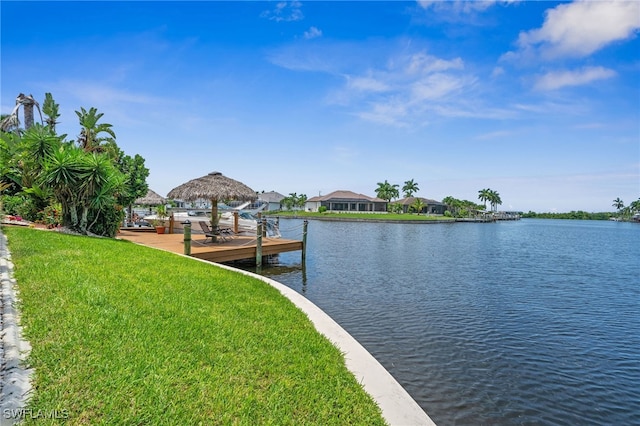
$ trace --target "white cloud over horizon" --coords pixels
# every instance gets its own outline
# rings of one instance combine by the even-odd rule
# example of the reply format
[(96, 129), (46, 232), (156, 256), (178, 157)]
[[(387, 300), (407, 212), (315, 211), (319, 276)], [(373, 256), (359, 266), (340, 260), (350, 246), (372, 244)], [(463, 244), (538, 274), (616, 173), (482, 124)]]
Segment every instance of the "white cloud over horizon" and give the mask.
[(546, 60), (550, 60), (560, 57), (583, 57), (591, 54), (614, 42), (627, 39), (636, 35), (640, 29), (640, 2), (632, 1), (588, 1), (583, 0), (560, 5), (546, 11), (544, 23), (541, 28), (521, 32), (517, 42), (520, 51), (512, 52), (515, 57), (534, 55)]

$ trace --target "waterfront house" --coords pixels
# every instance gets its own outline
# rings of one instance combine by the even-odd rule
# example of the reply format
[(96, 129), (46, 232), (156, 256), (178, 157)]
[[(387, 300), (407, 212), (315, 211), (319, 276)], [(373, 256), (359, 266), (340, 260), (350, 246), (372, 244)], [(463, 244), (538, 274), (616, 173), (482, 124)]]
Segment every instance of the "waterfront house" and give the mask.
[(274, 211), (282, 209), (282, 201), (285, 197), (285, 196), (275, 191), (268, 192), (258, 193), (258, 200), (268, 204), (266, 211)]
[(411, 206), (415, 204), (416, 199), (421, 199), (423, 206), (422, 210), (418, 213), (429, 214), (443, 215), (447, 208), (446, 204), (435, 200), (421, 197), (409, 197), (392, 202), (394, 204), (398, 204), (402, 205), (403, 212), (407, 213), (411, 211)]
[(326, 195), (313, 197), (308, 199), (305, 205), (305, 210), (310, 211), (317, 212), (321, 206), (326, 207), (327, 211), (340, 212), (387, 212), (387, 201), (374, 197), (370, 197), (363, 194), (358, 194), (351, 191), (339, 190)]

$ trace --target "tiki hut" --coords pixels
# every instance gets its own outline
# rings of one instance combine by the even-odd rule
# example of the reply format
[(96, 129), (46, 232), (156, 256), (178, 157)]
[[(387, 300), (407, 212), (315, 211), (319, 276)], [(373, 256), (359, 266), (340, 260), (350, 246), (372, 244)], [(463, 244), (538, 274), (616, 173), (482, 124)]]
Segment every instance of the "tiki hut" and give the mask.
[(152, 190), (150, 188), (147, 193), (144, 197), (138, 198), (134, 202), (135, 204), (140, 205), (160, 205), (166, 203), (166, 199), (161, 196)]
[(220, 172), (213, 172), (203, 176), (189, 181), (171, 190), (167, 196), (172, 199), (180, 199), (186, 201), (194, 201), (198, 199), (207, 199), (211, 200), (212, 206), (212, 225), (215, 227), (218, 223), (218, 202), (225, 200), (252, 201), (257, 198), (256, 192), (244, 184), (240, 182), (222, 175)]

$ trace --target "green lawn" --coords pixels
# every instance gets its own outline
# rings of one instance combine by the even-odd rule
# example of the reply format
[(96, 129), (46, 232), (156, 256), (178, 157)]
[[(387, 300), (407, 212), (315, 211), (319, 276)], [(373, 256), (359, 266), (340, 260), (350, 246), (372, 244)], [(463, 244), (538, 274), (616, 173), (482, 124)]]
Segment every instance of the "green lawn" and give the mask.
[[(122, 241), (75, 236), (24, 228), (4, 227), (12, 257), (21, 300), (22, 323), (26, 337), (32, 345), (30, 363), (35, 369), (35, 391), (29, 407), (34, 411), (66, 410), (68, 424), (104, 424), (167, 425), (179, 424), (304, 425), (384, 424), (380, 410), (345, 366), (342, 354), (326, 339), (318, 333), (305, 315), (275, 289), (260, 280), (168, 253)], [(42, 420), (27, 419), (27, 423), (45, 424)]]
[(342, 219), (362, 219), (384, 221), (421, 221), (450, 220), (455, 220), (455, 218), (443, 216), (427, 215), (388, 213), (333, 213), (327, 212), (321, 213), (317, 212), (295, 211), (281, 211), (276, 213), (269, 212), (269, 216), (271, 216), (305, 218)]

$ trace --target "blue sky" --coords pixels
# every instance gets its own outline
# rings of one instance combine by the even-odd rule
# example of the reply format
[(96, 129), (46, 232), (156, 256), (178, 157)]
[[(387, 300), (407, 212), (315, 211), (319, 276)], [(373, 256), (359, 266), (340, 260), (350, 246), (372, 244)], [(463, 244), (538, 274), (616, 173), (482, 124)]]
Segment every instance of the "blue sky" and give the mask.
[(1, 111), (9, 114), (19, 93), (32, 94), (41, 102), (49, 91), (62, 108), (58, 131), (75, 140), (79, 131), (75, 109), (95, 107), (104, 114), (102, 121), (113, 124), (119, 146), (129, 155), (142, 154), (150, 171), (149, 186), (162, 195), (188, 180), (216, 170), (257, 190), (316, 195), (343, 189), (374, 196), (378, 181), (400, 184), (412, 179), (419, 184), (418, 196), (440, 200), (447, 196), (478, 202), (478, 191), (486, 187), (500, 192), (503, 209), (530, 211), (613, 211), (612, 200), (620, 196), (627, 205), (640, 197), (640, 2), (421, 1), (417, 2), (276, 2), (25, 2), (1, 1)]

